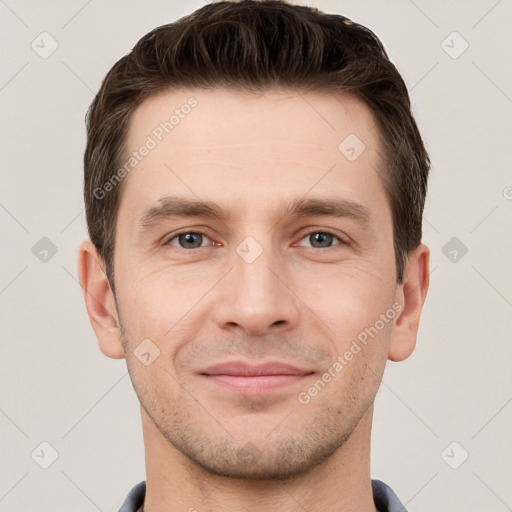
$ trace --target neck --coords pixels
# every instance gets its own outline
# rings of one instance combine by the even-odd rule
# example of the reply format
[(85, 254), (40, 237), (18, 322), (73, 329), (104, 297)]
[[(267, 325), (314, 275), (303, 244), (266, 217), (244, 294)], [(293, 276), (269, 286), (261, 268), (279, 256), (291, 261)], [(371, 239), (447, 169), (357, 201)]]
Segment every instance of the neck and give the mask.
[(173, 447), (162, 435), (141, 407), (145, 448), (146, 470), (146, 493), (144, 512), (171, 512), (178, 511), (201, 512), (237, 512), (241, 510), (252, 512), (268, 509), (284, 512), (297, 512), (321, 510), (325, 512), (351, 512), (355, 510), (362, 512), (377, 512), (373, 500), (370, 472), (370, 441), (373, 410), (373, 404), (366, 412), (348, 440), (330, 457), (307, 472), (290, 479), (246, 480), (215, 475), (199, 466)]

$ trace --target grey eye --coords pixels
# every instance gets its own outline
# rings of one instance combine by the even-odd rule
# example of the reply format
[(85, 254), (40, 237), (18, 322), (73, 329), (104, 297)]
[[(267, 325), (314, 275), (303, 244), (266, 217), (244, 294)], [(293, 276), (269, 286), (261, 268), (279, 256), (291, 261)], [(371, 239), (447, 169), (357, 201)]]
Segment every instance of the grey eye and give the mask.
[[(195, 232), (180, 233), (167, 242), (171, 245), (177, 245), (182, 248), (187, 249), (192, 249), (197, 248), (202, 246), (204, 241), (205, 236), (201, 233)], [(177, 244), (172, 242), (177, 240)]]
[(330, 247), (333, 242), (334, 236), (328, 233), (317, 232), (319, 233), (314, 233), (309, 235), (309, 240), (312, 246), (316, 248)]
[[(300, 245), (308, 247), (319, 248), (328, 248), (332, 246), (344, 242), (337, 236), (326, 232), (320, 231), (316, 231), (308, 234), (303, 237), (301, 241)], [(308, 243), (303, 243), (306, 239)], [(333, 242), (336, 240), (338, 242)]]

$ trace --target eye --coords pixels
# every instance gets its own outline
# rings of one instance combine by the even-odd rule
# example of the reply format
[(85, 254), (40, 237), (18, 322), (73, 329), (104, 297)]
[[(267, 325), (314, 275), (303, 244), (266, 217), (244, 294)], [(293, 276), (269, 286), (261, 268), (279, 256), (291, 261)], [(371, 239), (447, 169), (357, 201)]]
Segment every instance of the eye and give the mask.
[[(193, 249), (202, 247), (206, 245), (211, 245), (213, 244), (209, 238), (203, 233), (199, 232), (183, 232), (169, 239), (166, 245), (172, 245), (177, 246), (184, 249)], [(202, 243), (208, 240), (211, 242), (209, 243)]]
[[(341, 245), (347, 243), (339, 237), (333, 234), (327, 232), (321, 231), (316, 231), (308, 234), (301, 239), (301, 241), (306, 240), (311, 244), (309, 247), (318, 248), (328, 248), (333, 246), (333, 242), (335, 239), (340, 243), (335, 243), (334, 245)], [(300, 241), (298, 245), (302, 245)]]

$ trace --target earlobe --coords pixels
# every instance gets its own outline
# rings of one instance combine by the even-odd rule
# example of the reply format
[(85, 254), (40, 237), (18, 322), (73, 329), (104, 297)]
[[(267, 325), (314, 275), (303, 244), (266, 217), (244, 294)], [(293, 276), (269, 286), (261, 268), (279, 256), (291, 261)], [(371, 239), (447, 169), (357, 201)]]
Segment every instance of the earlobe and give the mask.
[(100, 349), (104, 355), (117, 359), (125, 357), (121, 339), (120, 325), (113, 293), (103, 268), (101, 258), (92, 242), (87, 240), (80, 243), (78, 259), (78, 274), (89, 318), (96, 335)]
[(402, 304), (403, 308), (394, 325), (387, 358), (392, 361), (403, 361), (411, 355), (415, 347), (420, 318), (429, 285), (429, 259), (430, 251), (426, 245), (420, 244), (417, 248), (410, 252), (404, 274), (404, 280), (397, 288), (395, 300)]

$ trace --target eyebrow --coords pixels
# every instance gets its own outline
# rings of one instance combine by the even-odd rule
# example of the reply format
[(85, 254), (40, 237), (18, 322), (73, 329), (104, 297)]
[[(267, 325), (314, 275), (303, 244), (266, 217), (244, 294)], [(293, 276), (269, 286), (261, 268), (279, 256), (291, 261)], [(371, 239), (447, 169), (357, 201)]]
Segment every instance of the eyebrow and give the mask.
[[(176, 196), (167, 196), (162, 198), (153, 206), (144, 211), (139, 220), (139, 226), (144, 230), (171, 218), (180, 217), (202, 217), (225, 221), (229, 219), (230, 215), (214, 202), (194, 200)], [(348, 218), (355, 221), (364, 226), (370, 223), (371, 217), (368, 209), (362, 205), (350, 200), (339, 198), (301, 198), (291, 202), (282, 216), (287, 217), (319, 217), (323, 216), (341, 218)]]

